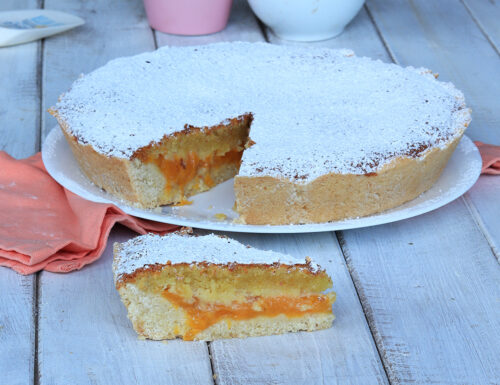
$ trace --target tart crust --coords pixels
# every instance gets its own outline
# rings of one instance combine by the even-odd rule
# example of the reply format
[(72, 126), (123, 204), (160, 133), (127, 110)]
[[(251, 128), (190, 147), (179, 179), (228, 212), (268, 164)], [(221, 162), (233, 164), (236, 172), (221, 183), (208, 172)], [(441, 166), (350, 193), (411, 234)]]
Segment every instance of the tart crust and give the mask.
[(236, 201), (236, 208), (240, 216), (238, 220), (242, 223), (261, 225), (268, 224), (275, 225), (325, 222), (365, 216), (381, 212), (400, 205), (413, 199), (430, 188), (438, 179), (461, 138), (461, 134), (443, 149), (435, 148), (428, 150), (426, 154), (417, 158), (397, 158), (387, 164), (378, 172), (361, 175), (329, 173), (306, 184), (298, 184), (285, 179), (279, 179), (267, 176), (261, 177), (236, 176), (234, 186)]

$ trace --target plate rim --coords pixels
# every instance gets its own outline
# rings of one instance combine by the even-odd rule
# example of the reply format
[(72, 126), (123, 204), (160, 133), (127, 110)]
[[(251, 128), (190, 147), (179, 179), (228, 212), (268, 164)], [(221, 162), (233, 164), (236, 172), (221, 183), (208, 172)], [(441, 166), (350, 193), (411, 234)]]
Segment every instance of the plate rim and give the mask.
[[(253, 233), (271, 233), (275, 234), (296, 233), (311, 233), (331, 231), (336, 231), (375, 226), (394, 222), (415, 217), (435, 210), (457, 199), (469, 190), (476, 182), (480, 175), (482, 163), (479, 151), (471, 139), (464, 134), (457, 147), (461, 145), (469, 146), (474, 153), (471, 157), (475, 157), (475, 164), (469, 167), (476, 167), (475, 173), (463, 187), (443, 200), (438, 199), (418, 209), (406, 213), (404, 207), (398, 210), (400, 206), (390, 209), (396, 211), (378, 213), (373, 215), (340, 221), (306, 224), (272, 225), (253, 225), (232, 223), (221, 221), (203, 221), (193, 220), (183, 217), (177, 217), (162, 213), (158, 213), (151, 210), (138, 208), (116, 201), (99, 197), (80, 184), (65, 177), (63, 172), (53, 169), (52, 155), (49, 155), (49, 146), (54, 146), (58, 140), (63, 140), (65, 145), (69, 147), (59, 127), (55, 126), (47, 135), (42, 146), (42, 159), (47, 171), (60, 185), (84, 199), (98, 203), (113, 204), (129, 215), (158, 222), (207, 230), (232, 232)], [(78, 189), (90, 194), (91, 198), (82, 195)], [(103, 192), (113, 198), (111, 194)], [(453, 155), (457, 152), (455, 148)], [(76, 192), (74, 184), (77, 185)]]

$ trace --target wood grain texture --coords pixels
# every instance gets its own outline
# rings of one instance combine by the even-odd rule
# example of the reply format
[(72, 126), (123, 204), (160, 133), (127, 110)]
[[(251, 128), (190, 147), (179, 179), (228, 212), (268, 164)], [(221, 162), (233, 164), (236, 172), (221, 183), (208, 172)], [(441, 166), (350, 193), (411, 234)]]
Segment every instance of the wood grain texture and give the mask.
[(500, 334), (500, 268), (482, 234), (478, 229), (462, 200), (458, 200), (441, 209), (412, 219), (381, 226), (343, 232), (342, 247), (385, 364), (391, 383), (431, 384), (496, 384), (500, 378), (500, 346), (498, 338)]
[[(40, 60), (40, 41), (11, 47), (0, 48), (0, 150), (5, 151), (16, 158), (23, 158), (33, 155), (39, 148), (39, 114), (40, 108), (38, 67)], [(36, 307), (35, 288), (35, 275), (23, 276), (7, 268), (0, 267), (0, 383), (16, 385), (34, 383), (35, 314)], [(36, 0), (1, 0), (0, 11), (28, 8), (38, 8), (41, 4)]]
[[(472, 190), (470, 210), (465, 210), (463, 201), (459, 200), (434, 213), (396, 224), (376, 227), (371, 235), (369, 229), (345, 233), (345, 247), (351, 256), (348, 260), (374, 331), (392, 382), (413, 383), (494, 383), (500, 378), (498, 360), (493, 359), (498, 353), (498, 343), (490, 343), (489, 336), (498, 335), (498, 282), (500, 274), (489, 246), (498, 245), (499, 235), (498, 195), (500, 183), (482, 178)], [(468, 132), (473, 138), (496, 143), (500, 142), (498, 124), (500, 117), (494, 105), (500, 71), (498, 56), (465, 9), (453, 1), (432, 2), (416, 1), (384, 1), (368, 0), (368, 7), (391, 54), (402, 65), (426, 66), (440, 73), (440, 79), (452, 81), (463, 90), (473, 110), (473, 123)], [(400, 264), (397, 255), (407, 257), (404, 241), (398, 240), (401, 235), (420, 240), (410, 248), (411, 256), (419, 259), (419, 269), (415, 270)], [(419, 307), (403, 306), (404, 298), (414, 299)], [(409, 279), (416, 282), (414, 296), (404, 281)], [(485, 238), (472, 223), (472, 215), (485, 232)], [(401, 296), (384, 297), (384, 289), (389, 293), (401, 292)], [(456, 259), (462, 263), (460, 273), (456, 269)], [(432, 294), (419, 291), (420, 287), (429, 288)], [(386, 242), (378, 241), (378, 248), (372, 247), (377, 238)], [(432, 310), (421, 313), (428, 304)], [(371, 275), (378, 277), (378, 281), (370, 280)], [(459, 291), (461, 300), (453, 293)], [(365, 246), (369, 239), (372, 246)], [(453, 248), (445, 247), (453, 242)], [(427, 336), (419, 341), (418, 336)], [(455, 299), (447, 301), (446, 296)], [(368, 259), (375, 261), (369, 265)]]
[(213, 382), (206, 343), (201, 342), (186, 343), (180, 340), (167, 342), (139, 340), (127, 317), (127, 313), (114, 286), (112, 271), (112, 242), (127, 240), (136, 234), (118, 225), (112, 232), (105, 252), (99, 260), (79, 271), (67, 274), (41, 273), (39, 300), (39, 348), (40, 384), (212, 384)]
[(485, 175), (480, 177), (474, 186), (467, 193), (464, 197), (472, 214), (485, 236), (500, 264), (500, 176)]
[(35, 316), (35, 305), (34, 290), (35, 276), (23, 276), (5, 267), (0, 267), (0, 371), (1, 375), (0, 383), (12, 385), (32, 384), (34, 376)]
[[(498, 198), (500, 195), (500, 178), (486, 175), (481, 177), (472, 189), (467, 193), (465, 197), (471, 211), (482, 229), (499, 262), (500, 262), (500, 201)], [(467, 9), (488, 40), (494, 47), (500, 56), (500, 4), (498, 1), (484, 0), (474, 1), (466, 0), (462, 0)], [(497, 125), (491, 134), (495, 138), (495, 143), (500, 144), (500, 127)], [(489, 112), (495, 116), (495, 121), (500, 121), (500, 110), (498, 107)], [(497, 72), (500, 71), (500, 58), (496, 60), (492, 59), (496, 64)], [(497, 106), (500, 105), (498, 101), (500, 96), (497, 96)], [(482, 61), (476, 65), (482, 66)], [(476, 123), (481, 126), (481, 120)]]
[(230, 16), (227, 27), (223, 30), (214, 34), (202, 36), (187, 36), (173, 35), (155, 31), (158, 47), (169, 45), (173, 46), (190, 45), (202, 45), (212, 43), (228, 41), (262, 41), (263, 37), (257, 22), (249, 8), (247, 0), (234, 0)]
[[(0, 151), (5, 151), (17, 158), (23, 158), (33, 155), (39, 148), (39, 123), (40, 109), (39, 66), (41, 41), (14, 46), (0, 48)], [(1, 0), (0, 5), (0, 11), (4, 11), (39, 7), (39, 0)]]
[(215, 341), (210, 344), (214, 371), (217, 376), (217, 384), (384, 384), (388, 382), (350, 277), (335, 237), (333, 233), (315, 234), (283, 235), (253, 234), (229, 234), (241, 242), (258, 248), (286, 253), (301, 259), (309, 256), (327, 270), (333, 281), (337, 299), (333, 306), (336, 318), (331, 329), (314, 332), (306, 332), (275, 336)]
[(486, 37), (495, 48), (500, 55), (500, 5), (498, 1), (492, 0), (462, 0), (462, 2), (465, 6)]
[(45, 111), (57, 102), (59, 95), (67, 91), (80, 74), (88, 73), (115, 58), (134, 55), (142, 52), (154, 50), (154, 39), (145, 17), (142, 1), (136, 0), (93, 0), (89, 1), (71, 0), (45, 0), (45, 9), (55, 9), (82, 17), (87, 24), (65, 33), (46, 39), (43, 56), (43, 90), (42, 103), (43, 107), (42, 122), (42, 140), (58, 122)]
[(473, 139), (500, 145), (498, 130), (500, 126), (500, 115), (494, 111), (498, 111), (498, 84), (500, 84), (500, 72), (499, 57), (462, 4), (454, 0), (429, 1), (423, 0), (368, 0), (367, 5), (383, 37), (398, 63), (404, 66), (426, 67), (439, 74), (440, 80), (453, 82), (465, 94), (467, 105), (473, 109), (472, 122), (466, 133)]
[[(383, 37), (398, 62), (403, 65), (425, 66), (439, 73), (441, 80), (451, 81), (464, 92), (468, 104), (472, 109), (472, 122), (466, 133), (472, 138), (494, 144), (500, 145), (500, 114), (498, 94), (498, 84), (500, 84), (500, 58), (462, 4), (452, 0), (432, 2), (418, 0), (410, 1), (390, 1), (370, 0), (368, 6)], [(500, 241), (500, 204), (498, 200), (500, 193), (500, 181), (494, 180), (486, 176), (473, 188), (466, 198), (474, 205), (472, 212), (493, 248), (498, 250)], [(499, 13), (497, 4), (492, 10), (492, 14)]]

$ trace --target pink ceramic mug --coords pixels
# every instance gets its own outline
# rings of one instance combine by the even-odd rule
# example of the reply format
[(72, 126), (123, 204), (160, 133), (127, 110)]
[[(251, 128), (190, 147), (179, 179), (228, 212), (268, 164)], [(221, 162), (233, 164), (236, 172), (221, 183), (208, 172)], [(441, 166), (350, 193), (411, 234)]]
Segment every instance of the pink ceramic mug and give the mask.
[(214, 33), (224, 29), (228, 20), (232, 3), (232, 0), (144, 0), (145, 9), (149, 23), (154, 29), (167, 33), (183, 35), (200, 35)]

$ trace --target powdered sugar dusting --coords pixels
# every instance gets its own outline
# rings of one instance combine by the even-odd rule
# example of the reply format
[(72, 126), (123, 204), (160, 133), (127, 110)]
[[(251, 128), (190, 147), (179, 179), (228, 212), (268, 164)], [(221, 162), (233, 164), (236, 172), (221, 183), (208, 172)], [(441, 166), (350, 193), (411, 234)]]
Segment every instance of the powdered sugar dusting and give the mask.
[(62, 97), (55, 109), (81, 143), (88, 143), (103, 154), (127, 158), (140, 148), (183, 129), (186, 124), (199, 127), (207, 127), (250, 112), (254, 115), (250, 135), (256, 144), (244, 152), (239, 176), (272, 176), (307, 182), (329, 172), (361, 174), (375, 172), (392, 159), (399, 156), (419, 156), (428, 148), (445, 145), (462, 133), (470, 119), (470, 112), (465, 107), (463, 95), (449, 83), (438, 82), (426, 69), (403, 68), (396, 65), (353, 56), (352, 52), (309, 47), (278, 46), (262, 43), (246, 43), (240, 42), (191, 47), (168, 47), (133, 57), (117, 59), (76, 81), (70, 91)]
[[(130, 274), (143, 267), (150, 265), (170, 263), (174, 264), (183, 263), (198, 263), (203, 262), (226, 265), (235, 263), (242, 264), (267, 264), (280, 263), (288, 265), (305, 264), (306, 260), (299, 260), (287, 255), (271, 251), (264, 251), (246, 246), (232, 239), (211, 234), (204, 236), (194, 236), (182, 233), (171, 233), (163, 236), (149, 234), (133, 238), (126, 242), (121, 244), (120, 254), (115, 258), (113, 267), (116, 281), (124, 274)], [(309, 269), (314, 272), (320, 269), (317, 264), (310, 262)]]

